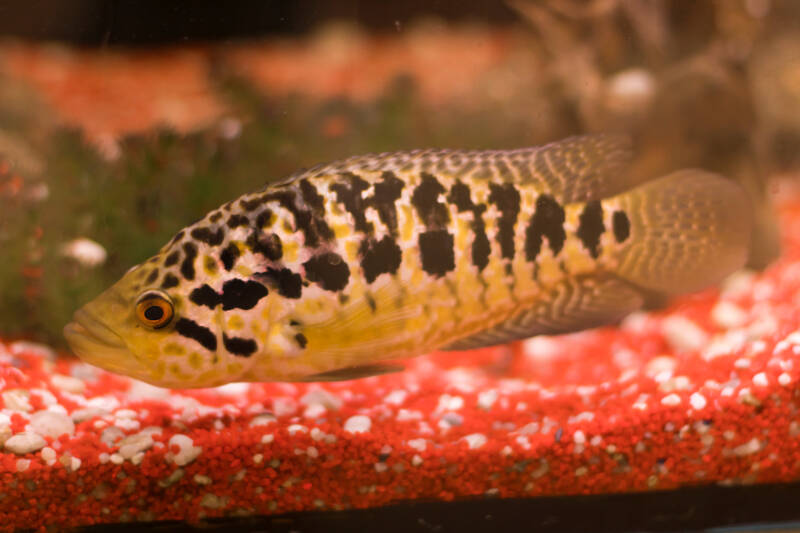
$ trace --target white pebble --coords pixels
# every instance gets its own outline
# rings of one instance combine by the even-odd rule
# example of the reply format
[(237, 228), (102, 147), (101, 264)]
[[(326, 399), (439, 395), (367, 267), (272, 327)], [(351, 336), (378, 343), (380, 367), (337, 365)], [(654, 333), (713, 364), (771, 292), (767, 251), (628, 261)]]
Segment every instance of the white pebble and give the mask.
[(57, 388), (63, 391), (66, 391), (75, 394), (82, 394), (85, 389), (85, 384), (82, 380), (69, 376), (58, 374), (54, 374), (51, 378), (51, 383)]
[(681, 404), (681, 397), (678, 395), (673, 393), (666, 396), (661, 400), (662, 405), (673, 406)]
[(423, 463), (423, 459), (417, 454), (415, 454), (412, 458), (412, 465), (414, 466), (418, 466), (422, 464)]
[(300, 403), (307, 406), (316, 405), (322, 405), (327, 409), (335, 411), (340, 409), (343, 403), (342, 399), (322, 388), (310, 391), (300, 398)]
[(486, 444), (488, 438), (484, 435), (479, 433), (476, 433), (465, 436), (463, 439), (467, 442), (470, 449), (476, 449), (481, 447)]
[(264, 444), (268, 444), (273, 442), (274, 440), (274, 435), (272, 434), (266, 434), (261, 437), (261, 443)]
[(407, 442), (408, 446), (418, 451), (425, 451), (427, 443), (425, 439), (418, 438), (420, 439), (412, 439)]
[(49, 466), (53, 465), (56, 460), (56, 453), (54, 449), (48, 446), (41, 449), (40, 455), (43, 461)]
[(403, 404), (407, 397), (407, 391), (398, 389), (391, 392), (385, 397), (383, 401), (390, 404), (399, 406)]
[(19, 389), (14, 389), (3, 392), (2, 395), (3, 401), (6, 409), (14, 411), (28, 412), (32, 410), (32, 407), (29, 402), (29, 393), (27, 390)]
[(319, 418), (327, 414), (327, 409), (324, 404), (318, 403), (313, 403), (306, 408), (303, 413), (303, 417), (312, 419)]
[(294, 435), (298, 433), (304, 433), (308, 432), (308, 428), (305, 426), (298, 424), (292, 424), (287, 427), (287, 430), (290, 435)]
[(47, 437), (57, 438), (65, 434), (72, 436), (75, 431), (75, 425), (71, 418), (65, 415), (50, 411), (43, 410), (33, 414), (31, 418), (31, 429), (42, 436)]
[(768, 378), (764, 372), (760, 372), (755, 374), (752, 379), (753, 383), (757, 386), (764, 387), (768, 386)]
[(724, 300), (717, 303), (711, 311), (711, 318), (720, 328), (730, 329), (742, 326), (747, 321), (747, 313), (735, 304)]
[(368, 416), (360, 415), (356, 415), (347, 419), (344, 425), (344, 431), (351, 433), (361, 433), (368, 432), (371, 427), (371, 420)]
[(202, 447), (194, 446), (193, 441), (190, 437), (182, 434), (174, 434), (169, 440), (168, 445), (170, 448), (176, 444), (179, 448), (178, 454), (169, 453), (174, 463), (179, 466), (183, 466), (190, 463), (198, 457), (202, 451)]
[(154, 442), (150, 434), (148, 433), (138, 433), (124, 438), (118, 443), (119, 447), (118, 453), (125, 459), (131, 459), (136, 455), (149, 449), (153, 446)]
[(486, 410), (490, 409), (497, 399), (498, 395), (497, 390), (492, 389), (479, 393), (477, 403), (479, 408)]
[(690, 403), (692, 407), (696, 410), (700, 410), (704, 408), (707, 404), (707, 400), (702, 394), (695, 392), (690, 397)]
[(459, 396), (453, 396), (446, 394), (440, 396), (436, 410), (436, 412), (449, 411), (453, 411), (458, 410), (462, 408), (464, 404), (463, 398)]
[(581, 430), (576, 430), (573, 436), (573, 439), (576, 444), (584, 444), (586, 441), (586, 437), (583, 431)]
[(31, 432), (24, 432), (11, 436), (4, 444), (4, 448), (9, 451), (21, 455), (40, 450), (47, 444), (46, 440), (39, 434)]
[(261, 426), (267, 425), (275, 422), (276, 418), (273, 414), (265, 413), (256, 416), (252, 418), (249, 424), (250, 427)]
[(124, 458), (119, 454), (118, 453), (114, 453), (110, 455), (110, 460), (113, 464), (120, 465), (124, 462)]
[(750, 455), (759, 451), (761, 446), (760, 442), (756, 437), (746, 443), (741, 445), (734, 448), (734, 454), (738, 456)]
[(708, 334), (701, 328), (697, 324), (686, 318), (678, 315), (673, 315), (666, 318), (662, 324), (662, 333), (668, 342), (674, 350), (683, 351), (692, 351), (701, 349), (708, 341)]
[(378, 462), (374, 464), (374, 468), (376, 472), (380, 473), (384, 472), (388, 469), (388, 465), (384, 462)]
[(30, 465), (31, 461), (28, 459), (18, 459), (16, 463), (16, 467), (18, 472), (22, 472), (26, 470), (27, 470)]
[(779, 375), (778, 380), (779, 384), (783, 386), (787, 386), (791, 383), (791, 379), (790, 375), (785, 372), (784, 372)]

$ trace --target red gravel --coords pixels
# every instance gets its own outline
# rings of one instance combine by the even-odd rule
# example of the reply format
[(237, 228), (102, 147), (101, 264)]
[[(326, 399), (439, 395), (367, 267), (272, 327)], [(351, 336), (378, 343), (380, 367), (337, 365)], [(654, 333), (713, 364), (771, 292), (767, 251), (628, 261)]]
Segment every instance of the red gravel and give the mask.
[(665, 311), (629, 317), (619, 328), (607, 328), (559, 338), (539, 338), (522, 345), (512, 360), (508, 348), (425, 357), (409, 362), (407, 372), (358, 381), (328, 384), (235, 384), (213, 390), (169, 391), (145, 386), (53, 354), (45, 347), (23, 343), (0, 344), (0, 455), (0, 525), (9, 527), (73, 526), (124, 521), (177, 519), (195, 521), (204, 517), (280, 513), (298, 510), (364, 508), (401, 500), (425, 498), (447, 501), (470, 496), (531, 497), (542, 495), (637, 491), (703, 484), (734, 484), (791, 481), (800, 478), (800, 424), (797, 419), (800, 367), (796, 362), (800, 345), (800, 199), (781, 204), (786, 249), (781, 260), (762, 275), (737, 275), (726, 287), (679, 300)]

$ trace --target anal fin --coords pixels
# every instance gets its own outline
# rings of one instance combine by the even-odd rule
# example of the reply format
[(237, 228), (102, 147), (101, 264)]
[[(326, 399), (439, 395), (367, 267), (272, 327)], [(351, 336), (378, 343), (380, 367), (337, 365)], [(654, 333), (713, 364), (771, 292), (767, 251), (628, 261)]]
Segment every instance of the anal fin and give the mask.
[(506, 321), (456, 341), (441, 349), (448, 350), (467, 350), (501, 344), (542, 334), (552, 335), (578, 331), (616, 322), (631, 312), (641, 308), (644, 299), (640, 291), (632, 285), (611, 276), (601, 278), (591, 277), (576, 278), (562, 281), (542, 295), (533, 306), (518, 313)]
[(379, 364), (347, 367), (308, 376), (298, 381), (307, 382), (315, 382), (344, 381), (402, 371), (404, 367), (399, 365)]

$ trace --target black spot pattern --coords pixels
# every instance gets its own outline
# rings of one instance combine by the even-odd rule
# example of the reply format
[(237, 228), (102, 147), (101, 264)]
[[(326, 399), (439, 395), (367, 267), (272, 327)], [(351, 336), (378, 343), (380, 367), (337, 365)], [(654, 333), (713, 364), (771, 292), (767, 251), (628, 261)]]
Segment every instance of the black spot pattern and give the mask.
[(176, 331), (181, 335), (196, 341), (209, 351), (216, 351), (217, 345), (217, 338), (209, 328), (202, 326), (191, 320), (186, 318), (180, 318), (176, 324)]
[(197, 246), (192, 242), (187, 242), (183, 244), (184, 259), (181, 265), (181, 273), (185, 279), (190, 281), (194, 279), (195, 276), (194, 261), (197, 255)]
[(236, 261), (240, 255), (240, 251), (237, 245), (233, 243), (229, 243), (223, 250), (220, 255), (220, 259), (222, 262), (224, 267), (228, 272), (232, 269)]
[(302, 349), (306, 348), (308, 342), (307, 339), (304, 334), (300, 333), (299, 333), (295, 335), (295, 338), (298, 344)]
[(246, 216), (238, 214), (233, 214), (228, 218), (227, 222), (227, 226), (232, 229), (238, 227), (243, 226), (247, 226), (249, 223), (249, 218)]
[(254, 253), (258, 253), (272, 261), (276, 261), (280, 259), (283, 254), (281, 241), (277, 234), (272, 233), (268, 234), (263, 233), (260, 229), (256, 229), (247, 238), (246, 243)]
[(369, 200), (369, 204), (378, 211), (379, 218), (383, 224), (387, 226), (391, 235), (397, 238), (398, 230), (398, 222), (396, 202), (401, 196), (405, 183), (391, 172), (385, 171), (382, 175), (382, 180), (374, 184), (374, 191), (373, 195)]
[(563, 246), (566, 236), (563, 225), (565, 218), (564, 210), (550, 195), (540, 195), (537, 199), (535, 212), (526, 231), (526, 259), (534, 262), (541, 250), (543, 236), (548, 238), (550, 248), (554, 255), (559, 253)]
[(222, 213), (218, 211), (211, 215), (209, 220), (213, 223), (215, 223), (219, 221), (222, 217)]
[(212, 246), (218, 246), (223, 242), (224, 234), (222, 228), (217, 228), (214, 232), (208, 227), (200, 227), (191, 231), (191, 235), (194, 239)]
[(402, 256), (402, 251), (398, 244), (388, 234), (379, 241), (369, 238), (362, 241), (359, 251), (361, 258), (361, 266), (363, 270), (365, 278), (368, 283), (372, 283), (381, 274), (386, 273), (395, 274), (400, 267)]
[(264, 278), (266, 282), (277, 286), (278, 294), (287, 298), (298, 299), (302, 296), (302, 277), (298, 274), (293, 272), (287, 268), (275, 269), (277, 268), (268, 268), (266, 272), (256, 275)]
[(159, 272), (157, 268), (152, 270), (148, 276), (145, 281), (146, 284), (152, 284), (158, 279), (159, 273)]
[(164, 264), (167, 268), (168, 267), (175, 265), (179, 261), (180, 257), (180, 251), (176, 250), (172, 252), (166, 257), (166, 259)]
[(414, 191), (411, 200), (424, 224), (429, 228), (436, 229), (440, 229), (450, 222), (449, 212), (446, 205), (438, 201), (439, 195), (445, 192), (444, 188), (433, 175), (426, 173), (421, 173), (421, 182)]
[(250, 339), (235, 337), (229, 337), (223, 332), (223, 343), (226, 350), (233, 355), (244, 357), (250, 357), (257, 349), (257, 344), (254, 339)]
[(454, 259), (454, 237), (444, 229), (450, 220), (448, 207), (439, 201), (438, 196), (445, 192), (444, 188), (432, 174), (421, 173), (421, 183), (415, 188), (411, 201), (428, 230), (419, 235), (418, 241), (422, 266), (425, 272), (436, 277), (440, 277), (455, 268)]
[(454, 257), (454, 240), (453, 235), (444, 230), (433, 230), (420, 234), (419, 239), (419, 244), (423, 269), (428, 273), (437, 277), (441, 277), (455, 268)]
[(493, 203), (501, 213), (500, 219), (498, 223), (498, 229), (497, 238), (500, 244), (502, 257), (508, 259), (513, 259), (515, 255), (515, 242), (514, 237), (515, 227), (520, 210), (520, 194), (513, 184), (509, 183), (500, 184), (490, 183), (490, 189), (489, 202)]
[(486, 234), (484, 221), (482, 215), (486, 210), (486, 206), (482, 204), (474, 204), (471, 198), (471, 192), (469, 187), (461, 182), (457, 182), (452, 188), (448, 197), (448, 201), (454, 204), (460, 212), (470, 211), (473, 215), (473, 220), (471, 226), (474, 236), (472, 247), (472, 262), (481, 272), (488, 264), (491, 250), (490, 243)]
[(348, 182), (333, 183), (330, 188), (336, 195), (338, 202), (344, 205), (345, 209), (353, 216), (355, 229), (366, 234), (372, 234), (374, 231), (374, 225), (366, 220), (366, 203), (361, 194), (369, 188), (369, 183), (353, 173), (346, 173), (341, 176)]
[(240, 205), (244, 210), (249, 212), (254, 210), (261, 206), (263, 202), (263, 197), (258, 197), (245, 200), (241, 200)]
[(603, 221), (603, 211), (600, 201), (591, 201), (586, 204), (579, 218), (579, 224), (577, 234), (584, 246), (589, 250), (592, 257), (595, 258), (599, 257), (600, 251), (600, 238), (605, 229)]
[(191, 292), (189, 297), (190, 301), (198, 305), (205, 306), (213, 310), (220, 302), (220, 295), (208, 285), (204, 284)]
[(624, 242), (630, 236), (630, 223), (628, 217), (624, 211), (614, 211), (612, 219), (612, 224), (614, 236), (618, 243)]
[(348, 284), (350, 273), (349, 267), (347, 265), (338, 254), (331, 252), (327, 252), (313, 257), (304, 263), (306, 278), (319, 284), (324, 290), (333, 291), (338, 291), (344, 289)]
[(171, 273), (167, 273), (164, 277), (161, 284), (161, 289), (166, 289), (174, 287), (179, 284), (179, 279)]
[(172, 244), (176, 243), (182, 239), (184, 235), (184, 230), (181, 230), (176, 234), (170, 242), (170, 244)]
[(262, 284), (256, 281), (249, 280), (245, 281), (237, 278), (234, 278), (223, 283), (221, 301), (223, 310), (239, 309), (244, 310), (249, 310), (256, 306), (258, 302), (268, 294), (268, 289)]
[[(298, 208), (296, 204), (296, 193), (291, 190), (280, 190), (265, 194), (263, 197), (264, 202), (270, 201), (274, 201), (287, 210), (292, 213), (295, 223), (297, 229), (303, 232), (305, 239), (305, 246), (314, 248), (319, 245), (321, 241), (330, 242), (334, 236), (332, 229), (327, 224), (322, 216), (324, 213), (317, 212), (315, 214), (308, 210)], [(316, 198), (306, 199), (315, 210), (316, 208), (314, 202), (316, 202)]]

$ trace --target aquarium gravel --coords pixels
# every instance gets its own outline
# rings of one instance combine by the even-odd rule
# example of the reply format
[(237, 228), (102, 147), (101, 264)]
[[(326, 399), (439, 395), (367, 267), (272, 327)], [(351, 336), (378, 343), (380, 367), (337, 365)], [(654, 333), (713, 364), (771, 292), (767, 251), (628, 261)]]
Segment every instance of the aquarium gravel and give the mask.
[(800, 308), (800, 204), (796, 196), (780, 205), (785, 248), (781, 260), (763, 273), (736, 273), (721, 288), (678, 300), (664, 310), (631, 315), (617, 326), (560, 337), (538, 337), (514, 346), (429, 356), (409, 361), (405, 372), (353, 381), (322, 384), (231, 384), (216, 389), (164, 390), (102, 371), (38, 344), (22, 341), (0, 343), (0, 524), (5, 529), (163, 520), (197, 521), (211, 517), (279, 514), (294, 511), (372, 508), (403, 500), (525, 497), (655, 490), (702, 484), (745, 484), (790, 481), (800, 478), (800, 421), (797, 416), (800, 388)]

